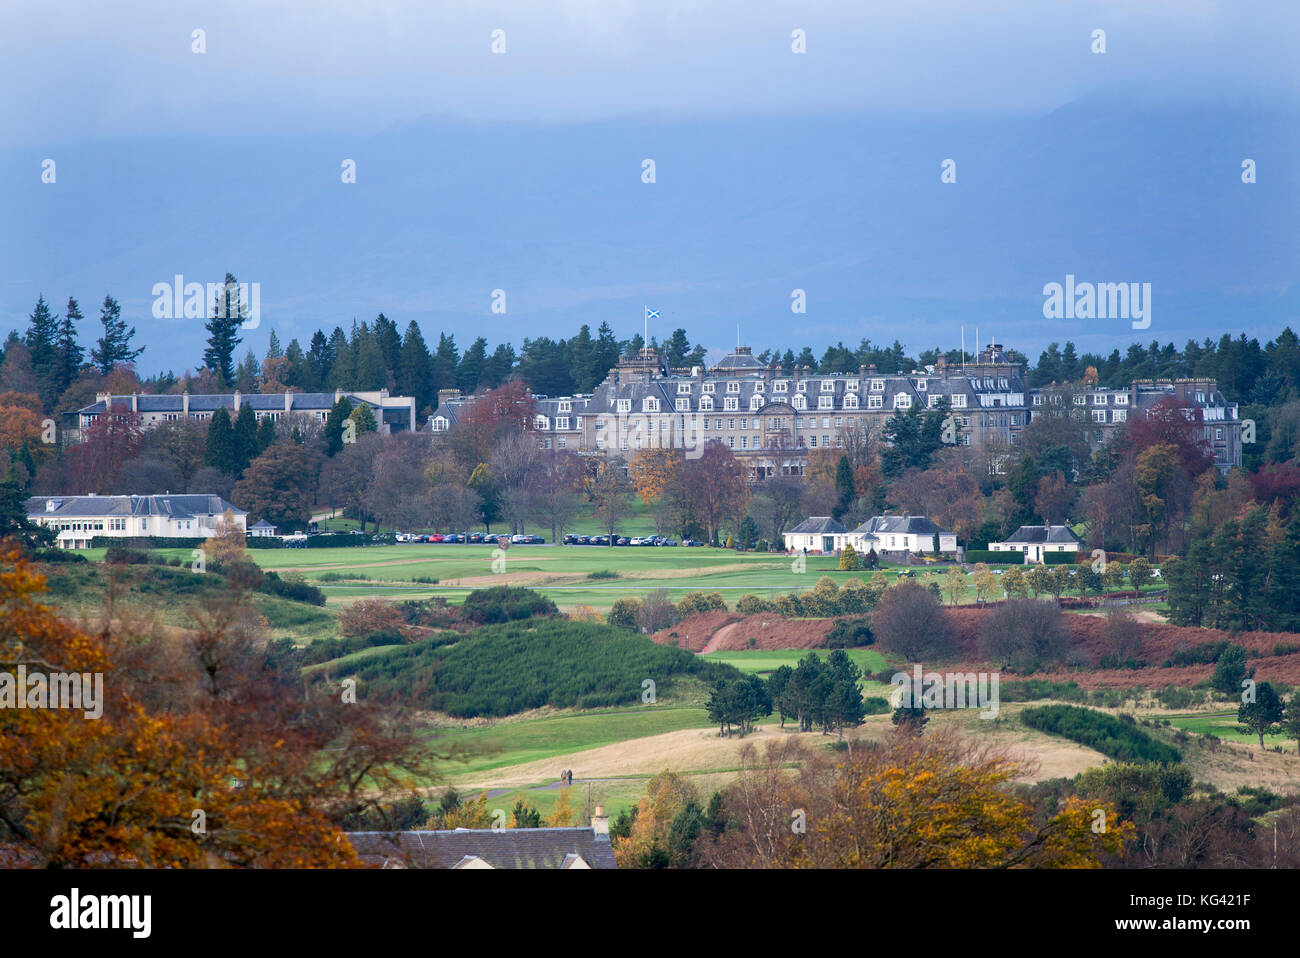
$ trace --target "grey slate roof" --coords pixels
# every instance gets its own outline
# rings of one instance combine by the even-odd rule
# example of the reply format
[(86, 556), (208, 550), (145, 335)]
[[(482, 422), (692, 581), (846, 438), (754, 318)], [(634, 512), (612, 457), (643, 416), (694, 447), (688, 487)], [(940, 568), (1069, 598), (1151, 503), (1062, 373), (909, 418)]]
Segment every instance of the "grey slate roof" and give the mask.
[[(68, 517), (137, 516), (165, 516), (173, 518), (189, 519), (199, 515), (219, 515), (228, 510), (237, 515), (246, 515), (243, 511), (217, 495), (190, 494), (176, 495), (128, 496), (48, 496), (31, 498), (26, 502), (28, 515)], [(53, 511), (47, 510), (47, 502), (53, 500), (58, 504)]]
[(855, 533), (878, 535), (879, 534), (915, 534), (919, 535), (932, 534), (948, 535), (952, 533), (939, 527), (926, 516), (876, 516), (867, 520), (854, 530)]
[(833, 534), (847, 532), (846, 527), (831, 517), (823, 516), (808, 518), (785, 534)]
[[(142, 413), (182, 412), (184, 408), (184, 396), (172, 394), (140, 394), (135, 397), (138, 411)], [(309, 393), (296, 391), (291, 394), (291, 411), (328, 411), (336, 402), (334, 393)], [(212, 412), (219, 408), (234, 409), (234, 398), (233, 394), (190, 394), (189, 399), (189, 412)], [(285, 411), (285, 393), (259, 394), (241, 394), (241, 402), (256, 411)], [(106, 410), (106, 401), (100, 400), (77, 411), (79, 415), (103, 414)], [(133, 398), (129, 395), (113, 395), (110, 401), (116, 406), (130, 406)], [(373, 409), (377, 407), (354, 394), (344, 392), (354, 408), (363, 401)]]
[(1002, 541), (1010, 543), (1081, 543), (1082, 541), (1068, 525), (1054, 525), (1052, 526), (1021, 526), (1013, 535)]
[(566, 827), (562, 828), (528, 828), (384, 832), (350, 832), (347, 836), (363, 862), (373, 867), (451, 869), (468, 856), (479, 858), (495, 868), (524, 869), (569, 867), (573, 863), (570, 856), (578, 855), (592, 868), (617, 868), (608, 835), (596, 835), (592, 827)]

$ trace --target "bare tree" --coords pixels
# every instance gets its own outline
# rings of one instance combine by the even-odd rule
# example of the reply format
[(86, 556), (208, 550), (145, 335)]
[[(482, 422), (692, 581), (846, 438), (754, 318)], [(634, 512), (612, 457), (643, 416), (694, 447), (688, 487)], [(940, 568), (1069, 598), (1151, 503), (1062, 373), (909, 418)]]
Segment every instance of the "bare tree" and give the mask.
[(585, 472), (583, 465), (577, 455), (567, 450), (547, 450), (538, 458), (530, 476), (528, 485), (533, 494), (533, 513), (538, 520), (549, 525), (551, 530), (552, 542), (558, 542), (565, 526), (579, 510), (577, 491), (581, 487)]

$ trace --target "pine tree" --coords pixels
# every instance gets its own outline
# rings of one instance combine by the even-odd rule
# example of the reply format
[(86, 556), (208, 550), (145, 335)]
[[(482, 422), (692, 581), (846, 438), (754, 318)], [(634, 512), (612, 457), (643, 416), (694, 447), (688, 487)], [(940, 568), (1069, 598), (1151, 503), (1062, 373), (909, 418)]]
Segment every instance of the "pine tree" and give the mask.
[(455, 343), (454, 335), (440, 334), (439, 343), (434, 355), (434, 390), (457, 388), (455, 372), (459, 364), (459, 351)]
[(456, 371), (456, 386), (463, 394), (470, 395), (478, 388), (487, 358), (487, 342), (485, 338), (479, 336), (465, 352), (461, 358)]
[(301, 346), (296, 338), (291, 340), (285, 351), (285, 358), (287, 365), (284, 378), (286, 385), (301, 390), (312, 390), (317, 388), (309, 384), (305, 377), (307, 370), (306, 365), (307, 361)]
[(107, 294), (102, 305), (100, 321), (104, 331), (91, 353), (91, 361), (101, 373), (107, 375), (118, 363), (133, 363), (144, 351), (144, 347), (132, 349), (131, 341), (136, 332), (133, 326), (129, 330), (120, 315), (120, 306), (116, 300)]
[(354, 351), (341, 327), (335, 327), (329, 341), (330, 364), (327, 376), (322, 381), (322, 391), (329, 391), (337, 389), (351, 389), (355, 371)]
[(835, 484), (838, 496), (838, 503), (834, 515), (837, 520), (849, 509), (856, 497), (856, 490), (853, 471), (848, 455), (842, 455), (837, 466)]
[(597, 372), (595, 365), (596, 348), (588, 325), (584, 324), (569, 344), (569, 372), (578, 392), (590, 392), (604, 375), (604, 371)]
[(436, 398), (432, 389), (434, 376), (433, 361), (417, 323), (413, 319), (407, 327), (399, 355), (399, 367), (397, 371), (397, 386), (400, 394), (415, 397), (418, 413), (432, 407)]
[(258, 425), (255, 413), (251, 405), (246, 401), (242, 403), (233, 427), (233, 474), (238, 478), (258, 454)]
[(256, 393), (259, 387), (260, 367), (252, 350), (250, 349), (236, 371), (234, 384), (236, 389), (244, 393)]
[(59, 396), (77, 379), (84, 359), (84, 351), (77, 341), (77, 330), (76, 323), (84, 318), (75, 298), (69, 297), (66, 313), (59, 326), (55, 347), (55, 360), (53, 370), (54, 382)]
[(356, 334), (353, 345), (356, 365), (353, 381), (353, 389), (374, 390), (385, 388), (387, 384), (387, 374), (376, 333), (372, 331), (363, 322)]
[(57, 322), (41, 294), (33, 312), (29, 317), (29, 327), (24, 338), (29, 354), (29, 362), (44, 404), (50, 409), (57, 396), (53, 396), (53, 374), (58, 328)]
[(230, 385), (234, 377), (233, 358), (234, 350), (243, 340), (236, 334), (246, 317), (240, 297), (237, 281), (233, 274), (227, 272), (223, 288), (218, 293), (213, 305), (211, 317), (204, 327), (210, 335), (203, 356), (204, 367), (212, 370), (224, 385)]
[(385, 374), (384, 381), (386, 386), (390, 376), (395, 380), (400, 358), (401, 337), (394, 322), (389, 319), (381, 312), (376, 319), (373, 332), (381, 354), (382, 366)]
[(275, 422), (270, 415), (265, 415), (259, 423), (257, 433), (257, 454), (259, 455), (275, 443), (276, 433)]
[(323, 430), (327, 449), (327, 454), (332, 457), (342, 450), (343, 446), (344, 423), (352, 412), (352, 404), (345, 395), (337, 399), (328, 416)]
[(621, 350), (621, 345), (607, 322), (603, 322), (598, 329), (592, 365), (593, 373), (599, 381), (604, 379), (607, 375), (618, 363)]
[(664, 347), (667, 362), (670, 368), (682, 368), (686, 363), (686, 358), (690, 350), (690, 346), (685, 329), (679, 328), (674, 330)]
[(310, 341), (306, 357), (305, 368), (301, 378), (305, 390), (314, 392), (324, 390), (330, 374), (334, 359), (330, 341), (319, 328), (314, 333)]
[(282, 350), (280, 342), (274, 329), (271, 329), (270, 334), (266, 358), (273, 359), (280, 358), (285, 355)]
[(225, 407), (219, 407), (213, 414), (209, 422), (204, 459), (204, 464), (219, 469), (228, 474), (235, 474), (235, 450), (233, 426), (228, 412)]

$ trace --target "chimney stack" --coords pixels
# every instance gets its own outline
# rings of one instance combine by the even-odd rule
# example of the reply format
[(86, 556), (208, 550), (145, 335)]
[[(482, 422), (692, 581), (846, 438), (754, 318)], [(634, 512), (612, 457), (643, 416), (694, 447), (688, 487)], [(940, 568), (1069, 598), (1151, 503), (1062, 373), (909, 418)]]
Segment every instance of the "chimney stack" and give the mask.
[(609, 819), (604, 813), (603, 806), (597, 805), (595, 808), (595, 813), (592, 822), (592, 828), (595, 835), (609, 837)]

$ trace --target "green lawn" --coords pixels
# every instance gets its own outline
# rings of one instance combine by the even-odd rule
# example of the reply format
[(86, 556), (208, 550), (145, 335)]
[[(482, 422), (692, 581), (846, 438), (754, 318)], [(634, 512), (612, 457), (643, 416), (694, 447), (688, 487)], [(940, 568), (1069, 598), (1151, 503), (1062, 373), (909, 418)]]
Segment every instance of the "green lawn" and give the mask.
[[(1211, 734), (1228, 741), (1248, 743), (1258, 746), (1259, 740), (1257, 736), (1248, 732), (1242, 732), (1237, 721), (1237, 713), (1235, 709), (1230, 711), (1216, 712), (1206, 712), (1174, 716), (1169, 716), (1171, 725), (1195, 734)], [(1282, 745), (1289, 750), (1295, 746), (1294, 739), (1290, 739), (1283, 734), (1266, 734), (1264, 738), (1268, 746)]]
[(455, 744), (483, 751), (465, 762), (447, 765), (446, 773), (451, 783), (471, 781), (482, 772), (621, 742), (626, 740), (686, 729), (712, 727), (705, 710), (699, 707), (662, 705), (631, 709), (608, 709), (566, 714), (543, 718), (504, 722), (484, 728), (439, 730), (439, 744)]
[[(824, 661), (831, 651), (826, 649), (811, 650), (743, 651), (725, 651), (708, 653), (705, 658), (733, 665), (744, 673), (756, 673), (766, 678), (774, 671), (784, 665), (796, 668), (799, 661), (813, 651)], [(884, 655), (872, 649), (859, 648), (845, 650), (851, 659), (865, 674), (879, 672), (890, 665)]]

